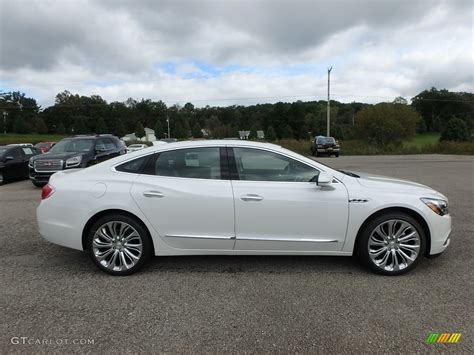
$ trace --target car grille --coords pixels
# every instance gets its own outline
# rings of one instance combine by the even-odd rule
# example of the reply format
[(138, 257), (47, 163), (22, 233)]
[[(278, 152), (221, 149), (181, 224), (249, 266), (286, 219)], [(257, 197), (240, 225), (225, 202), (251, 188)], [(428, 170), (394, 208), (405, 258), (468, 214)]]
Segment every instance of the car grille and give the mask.
[(34, 162), (34, 167), (35, 171), (40, 172), (49, 172), (62, 170), (63, 166), (63, 161), (61, 160), (39, 160)]

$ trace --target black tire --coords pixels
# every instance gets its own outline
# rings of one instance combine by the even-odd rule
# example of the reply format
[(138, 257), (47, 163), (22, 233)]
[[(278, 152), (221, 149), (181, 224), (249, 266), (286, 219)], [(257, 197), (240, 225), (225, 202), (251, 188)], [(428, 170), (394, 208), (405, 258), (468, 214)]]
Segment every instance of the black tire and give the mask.
[[(89, 229), (87, 233), (87, 253), (92, 260), (99, 269), (111, 275), (118, 276), (124, 276), (132, 274), (138, 271), (149, 259), (153, 254), (153, 246), (150, 235), (144, 226), (138, 221), (136, 219), (125, 214), (113, 213), (112, 214), (106, 215), (98, 219)], [(129, 268), (126, 268), (122, 270), (114, 270), (102, 264), (97, 258), (94, 252), (93, 242), (96, 233), (99, 228), (109, 222), (118, 222), (126, 224), (132, 227), (138, 234), (141, 241), (141, 253), (138, 260), (134, 265)], [(114, 250), (116, 254), (120, 252)], [(122, 246), (126, 246), (124, 242)]]
[(337, 159), (339, 157), (339, 153), (336, 153), (335, 156)]
[(316, 157), (319, 157), (320, 156), (319, 152), (316, 151), (315, 154)]
[(316, 151), (312, 150), (311, 151), (312, 156), (316, 156), (315, 152)]
[(33, 181), (32, 180), (33, 185), (39, 188), (45, 187), (44, 186), (48, 183), (41, 183)]
[[(401, 212), (391, 212), (374, 218), (367, 223), (360, 232), (355, 247), (356, 254), (361, 262), (375, 272), (383, 275), (394, 276), (404, 274), (414, 269), (423, 257), (426, 246), (426, 237), (423, 229), (419, 223), (411, 216)], [(419, 243), (420, 244), (414, 260), (406, 266), (397, 270), (388, 270), (377, 265), (375, 261), (374, 262), (369, 254), (369, 239), (376, 228), (381, 225), (393, 220), (398, 221), (403, 226), (402, 222), (404, 222), (410, 226), (406, 228), (412, 228), (418, 233)], [(391, 261), (391, 264), (395, 265), (392, 254), (399, 255), (395, 257), (398, 266), (398, 262), (403, 260), (399, 253), (398, 240), (395, 245), (389, 245), (379, 247), (381, 248), (396, 248), (396, 251), (386, 252), (391, 255), (386, 259)], [(408, 249), (404, 249), (404, 247), (400, 247), (400, 251), (408, 253)], [(391, 244), (396, 242), (394, 241), (388, 243)], [(378, 236), (378, 232), (374, 235)], [(384, 251), (382, 255), (386, 254)]]

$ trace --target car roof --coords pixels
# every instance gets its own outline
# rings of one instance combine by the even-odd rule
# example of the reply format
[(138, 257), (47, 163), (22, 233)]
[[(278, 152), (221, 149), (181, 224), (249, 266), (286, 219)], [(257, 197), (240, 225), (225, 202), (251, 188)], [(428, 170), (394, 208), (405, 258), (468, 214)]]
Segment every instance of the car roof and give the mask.
[(162, 150), (167, 150), (179, 147), (183, 147), (212, 146), (231, 146), (254, 147), (264, 147), (276, 149), (275, 148), (281, 149), (281, 146), (275, 144), (263, 142), (250, 141), (246, 140), (232, 140), (218, 139), (214, 140), (200, 140), (184, 141), (172, 142), (165, 145), (159, 145), (154, 147), (157, 149)]

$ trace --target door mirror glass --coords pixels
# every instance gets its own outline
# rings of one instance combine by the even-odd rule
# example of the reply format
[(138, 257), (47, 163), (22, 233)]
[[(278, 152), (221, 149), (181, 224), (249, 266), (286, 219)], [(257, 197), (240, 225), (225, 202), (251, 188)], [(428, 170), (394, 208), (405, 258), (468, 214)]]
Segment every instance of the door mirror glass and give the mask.
[(317, 178), (316, 182), (317, 186), (327, 186), (331, 184), (332, 182), (333, 177), (329, 174), (325, 172), (320, 172)]

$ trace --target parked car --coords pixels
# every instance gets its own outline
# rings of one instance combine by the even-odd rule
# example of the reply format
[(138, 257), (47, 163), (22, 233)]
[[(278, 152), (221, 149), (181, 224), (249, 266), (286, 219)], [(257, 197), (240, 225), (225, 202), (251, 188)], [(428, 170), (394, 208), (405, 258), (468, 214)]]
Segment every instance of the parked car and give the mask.
[(32, 143), (15, 143), (13, 144), (9, 144), (6, 146), (13, 146), (28, 147), (34, 147)]
[(84, 135), (70, 138), (64, 138), (52, 147), (47, 153), (37, 156), (31, 158), (29, 162), (29, 175), (30, 179), (34, 185), (39, 187), (44, 186), (48, 182), (51, 175), (58, 171), (76, 168), (84, 168), (126, 153), (125, 147), (117, 137), (110, 135)]
[(35, 148), (39, 149), (42, 154), (43, 154), (49, 151), (56, 143), (57, 142), (40, 142), (35, 145)]
[(100, 269), (115, 276), (134, 273), (153, 255), (204, 255), (215, 254), (238, 255), (330, 255), (349, 256), (356, 253), (362, 262), (376, 272), (387, 275), (398, 275), (412, 270), (424, 256), (442, 253), (450, 243), (451, 222), (446, 196), (426, 186), (403, 180), (339, 171), (276, 145), (245, 141), (212, 140), (182, 142), (157, 146), (115, 158), (87, 169), (55, 173), (42, 191), (42, 200), (37, 210), (39, 232), (45, 239), (63, 246), (86, 251)]
[(33, 147), (16, 145), (8, 146), (0, 146), (0, 185), (9, 180), (17, 179), (28, 178), (28, 162), (31, 157), (39, 154), (39, 151)]
[(328, 156), (334, 155), (339, 158), (340, 151), (340, 147), (337, 141), (332, 137), (316, 136), (312, 143), (311, 151), (313, 156), (329, 155)]
[(127, 151), (128, 153), (131, 152), (136, 151), (147, 148), (148, 146), (145, 144), (132, 144), (127, 147)]
[(164, 139), (160, 139), (160, 141), (167, 143), (173, 143), (178, 141), (177, 138), (162, 138)]

